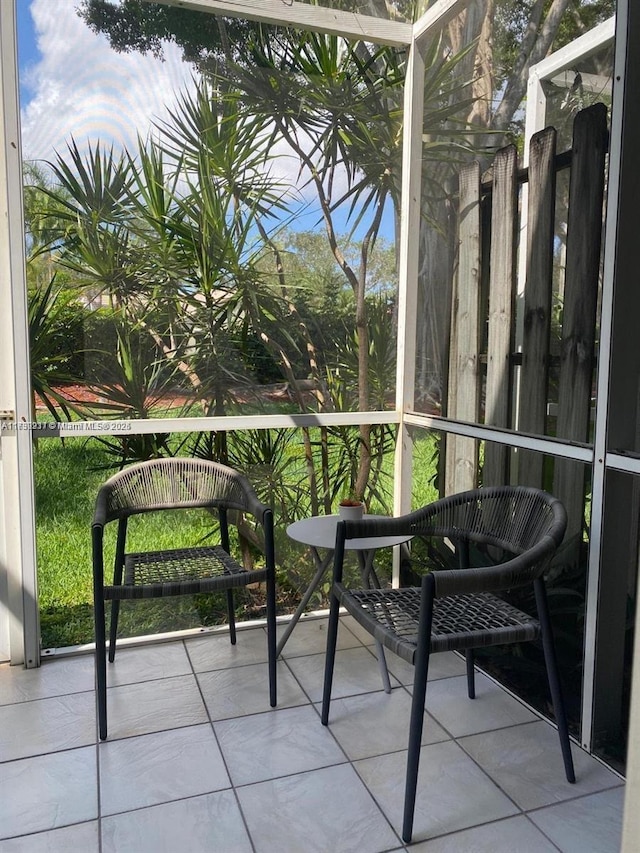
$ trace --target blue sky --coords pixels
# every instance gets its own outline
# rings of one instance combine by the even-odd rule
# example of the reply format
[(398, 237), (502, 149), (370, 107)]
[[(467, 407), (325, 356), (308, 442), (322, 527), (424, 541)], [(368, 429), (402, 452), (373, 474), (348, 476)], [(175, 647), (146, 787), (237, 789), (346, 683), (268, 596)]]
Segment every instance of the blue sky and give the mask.
[(31, 64), (37, 59), (37, 52), (32, 18), (30, 13), (28, 0), (17, 0), (17, 17), (18, 39), (19, 61), (22, 66)]
[[(166, 115), (178, 92), (191, 82), (192, 68), (182, 63), (178, 50), (172, 45), (165, 47), (165, 62), (135, 54), (117, 54), (110, 48), (106, 39), (91, 32), (77, 15), (78, 0), (17, 0), (17, 17), (23, 157), (27, 160), (53, 160), (57, 151), (63, 154), (72, 136), (82, 151), (89, 141), (136, 150), (136, 135), (146, 136), (154, 120)], [(282, 155), (277, 162), (278, 177), (294, 183), (298, 164)], [(315, 227), (319, 215), (315, 213), (298, 218), (294, 227), (308, 229)], [(337, 227), (346, 230), (343, 216), (338, 218)], [(393, 228), (391, 220), (387, 229), (392, 240)]]
[(137, 132), (145, 138), (154, 119), (166, 115), (166, 106), (173, 103), (177, 93), (191, 81), (192, 69), (181, 62), (179, 52), (171, 47), (165, 50), (165, 62), (135, 54), (115, 54), (106, 39), (91, 32), (76, 14), (77, 0), (17, 0), (19, 61), (23, 155), (25, 159), (51, 159), (55, 150), (63, 152), (72, 135), (82, 150), (90, 140), (135, 150)]

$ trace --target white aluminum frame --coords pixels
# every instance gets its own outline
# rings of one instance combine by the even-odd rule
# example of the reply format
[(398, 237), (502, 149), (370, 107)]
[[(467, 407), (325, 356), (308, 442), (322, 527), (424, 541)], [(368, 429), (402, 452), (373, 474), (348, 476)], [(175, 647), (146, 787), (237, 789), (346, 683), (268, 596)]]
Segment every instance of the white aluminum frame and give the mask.
[[(31, 403), (22, 194), (22, 155), (19, 116), (15, 8), (13, 3), (1, 2), (0, 8), (0, 242), (0, 407), (18, 423), (31, 420)], [(12, 664), (39, 665), (39, 625), (35, 549), (35, 519), (33, 489), (32, 440), (29, 431), (7, 431), (0, 432), (0, 534), (0, 644), (3, 656), (8, 656)]]
[[(604, 401), (609, 389), (612, 354), (612, 334), (615, 299), (615, 251), (619, 222), (636, 215), (637, 197), (626, 201), (626, 209), (621, 203), (623, 135), (626, 122), (636, 125), (631, 136), (637, 138), (638, 118), (625, 115), (624, 103), (637, 104), (640, 98), (640, 80), (626, 73), (628, 66), (637, 68), (640, 49), (637, 12), (631, 13), (630, 8), (638, 0), (617, 0), (613, 107), (612, 111), (607, 223), (605, 234), (605, 254), (597, 399)], [(593, 482), (593, 500), (600, 508), (597, 530), (592, 527), (586, 616), (587, 647), (595, 660), (598, 594), (602, 573), (602, 519), (607, 467), (638, 473), (638, 461), (619, 454), (607, 453), (608, 406), (598, 405), (596, 413), (595, 436), (595, 458)], [(640, 810), (636, 807), (640, 796), (640, 624), (640, 597), (636, 590), (636, 624), (632, 668), (632, 689), (630, 703), (626, 769), (627, 775), (621, 853), (635, 853), (640, 835)], [(584, 691), (588, 721), (583, 722), (583, 735), (590, 737), (594, 713), (595, 663), (592, 659), (589, 674), (585, 665), (585, 682), (589, 682)], [(632, 33), (630, 19), (635, 14), (636, 31)]]
[[(420, 88), (424, 71), (420, 47), (439, 29), (467, 6), (470, 0), (439, 0), (413, 25), (346, 13), (286, 0), (160, 0), (171, 5), (323, 31), (347, 37), (410, 47), (405, 102), (405, 138), (403, 156), (403, 195), (401, 213), (398, 359), (396, 410), (387, 412), (270, 416), (268, 426), (283, 427), (370, 423), (399, 423), (400, 434), (396, 458), (396, 512), (409, 508), (411, 459), (410, 427), (455, 433), (571, 459), (593, 466), (592, 521), (586, 633), (583, 745), (590, 749), (589, 735), (593, 716), (593, 669), (605, 467), (640, 475), (640, 459), (606, 452), (607, 413), (604, 405), (597, 406), (594, 447), (413, 413), (416, 311), (417, 241), (413, 238), (420, 224), (422, 97)], [(1, 280), (13, 282), (10, 294), (5, 286), (0, 292), (0, 323), (4, 324), (0, 355), (0, 408), (14, 409), (18, 418), (30, 416), (30, 404), (20, 174), (21, 166), (13, 3), (2, 0), (0, 7), (1, 82), (3, 103), (0, 107), (4, 136), (0, 143), (0, 200), (3, 216), (0, 225)], [(2, 439), (0, 469), (0, 501), (6, 544), (0, 560), (11, 569), (12, 660), (37, 664), (38, 632), (35, 575), (35, 546), (30, 432), (18, 431)], [(600, 49), (613, 34), (612, 20), (576, 42), (560, 56), (551, 57), (533, 68), (528, 97), (535, 108), (527, 118), (527, 133), (540, 126), (540, 79), (557, 75), (575, 58)], [(616, 71), (617, 80), (612, 122), (609, 185), (609, 199), (616, 198), (620, 180), (620, 145), (623, 130), (622, 99), (617, 94), (627, 84), (624, 74), (627, 47), (626, 18), (628, 0), (618, 0)], [(231, 417), (227, 418), (190, 418), (125, 422), (128, 430), (139, 433), (265, 427), (265, 418)], [(607, 253), (605, 260), (597, 400), (606, 401), (611, 350), (611, 325), (614, 301), (613, 258)], [(122, 434), (124, 421), (97, 426), (91, 423), (63, 425), (51, 434), (74, 435), (85, 433)], [(618, 212), (610, 202), (605, 245), (615, 246)], [(630, 766), (639, 767), (640, 736), (635, 725), (630, 741)], [(632, 719), (640, 719), (638, 685), (634, 689)], [(3, 640), (2, 617), (8, 615), (0, 610), (0, 646)], [(636, 682), (640, 676), (640, 660), (635, 656)]]
[[(620, 212), (615, 203), (619, 189), (623, 122), (623, 88), (632, 83), (625, 78), (627, 52), (631, 47), (631, 38), (627, 33), (627, 0), (618, 0), (618, 15), (607, 21), (531, 68), (528, 85), (525, 136), (525, 153), (532, 135), (546, 125), (546, 100), (541, 81), (555, 79), (579, 59), (594, 55), (617, 37), (614, 75), (616, 96), (613, 101), (608, 195), (609, 201), (606, 224), (604, 277), (600, 335), (597, 406), (593, 447), (571, 443), (437, 417), (404, 412), (402, 422), (405, 429), (410, 425), (476, 438), (583, 462), (590, 465), (592, 470), (591, 523), (585, 628), (581, 739), (583, 748), (591, 750), (594, 718), (596, 648), (598, 597), (602, 567), (602, 532), (605, 479), (607, 468), (630, 473), (640, 473), (640, 459), (627, 455), (607, 452), (608, 394), (611, 357), (611, 335), (614, 299), (614, 252)], [(640, 732), (631, 733), (630, 750), (635, 745), (640, 748)], [(640, 687), (636, 687), (633, 709), (640, 703)], [(635, 659), (636, 681), (640, 678), (640, 662)], [(637, 838), (637, 834), (626, 832), (625, 838)], [(526, 215), (526, 191), (523, 206)], [(627, 801), (631, 803), (631, 794), (627, 792)]]
[(413, 37), (413, 26), (409, 23), (336, 10), (326, 7), (319, 7), (291, 0), (155, 0), (168, 5), (203, 12), (221, 12), (227, 16), (236, 17), (272, 24), (282, 24), (344, 37), (397, 46), (410, 45)]
[[(528, 81), (525, 126), (525, 157), (528, 153), (530, 140), (534, 133), (544, 128), (546, 123), (547, 100), (542, 85), (543, 81), (560, 82), (561, 75), (569, 72), (577, 60), (589, 58), (614, 41), (615, 35), (616, 20), (614, 16), (530, 68)], [(567, 80), (568, 88), (573, 80)]]
[[(12, 411), (17, 422), (27, 424), (32, 420), (31, 401), (22, 200), (22, 165), (18, 89), (15, 0), (0, 0), (0, 66), (2, 139), (0, 143), (0, 201), (2, 217), (0, 224), (0, 270), (3, 280), (12, 286), (0, 290), (0, 410)], [(0, 660), (9, 656), (11, 663), (37, 667), (40, 662), (32, 450), (32, 434), (29, 428), (3, 432), (0, 450)], [(162, 0), (169, 5), (206, 12), (218, 12), (273, 24), (282, 24), (398, 46), (409, 45), (412, 39), (412, 24), (332, 10), (288, 0)], [(190, 418), (65, 424), (47, 431), (48, 436), (66, 436), (90, 434), (154, 433), (159, 429), (180, 432), (196, 430), (228, 430), (264, 427), (264, 417)], [(273, 428), (368, 423), (399, 423), (398, 411), (383, 412), (312, 415), (272, 416), (269, 423)]]
[[(398, 332), (396, 370), (396, 410), (399, 424), (394, 463), (394, 515), (407, 513), (411, 507), (411, 485), (413, 442), (403, 422), (403, 413), (413, 407), (415, 388), (415, 346), (417, 322), (417, 285), (419, 261), (418, 241), (410, 238), (420, 229), (420, 209), (421, 173), (411, 164), (420, 163), (422, 155), (423, 103), (422, 90), (425, 68), (420, 50), (414, 42), (409, 51), (404, 97), (404, 127), (403, 146), (398, 291)], [(392, 578), (393, 587), (400, 586), (400, 550), (394, 547)]]
[(148, 434), (162, 432), (228, 431), (265, 428), (265, 418), (269, 419), (269, 428), (297, 428), (323, 426), (357, 426), (361, 424), (390, 424), (399, 423), (399, 415), (394, 409), (385, 411), (295, 414), (236, 416), (222, 416), (116, 420), (65, 422), (47, 424), (47, 429), (41, 433), (43, 437), (63, 437), (101, 435)]

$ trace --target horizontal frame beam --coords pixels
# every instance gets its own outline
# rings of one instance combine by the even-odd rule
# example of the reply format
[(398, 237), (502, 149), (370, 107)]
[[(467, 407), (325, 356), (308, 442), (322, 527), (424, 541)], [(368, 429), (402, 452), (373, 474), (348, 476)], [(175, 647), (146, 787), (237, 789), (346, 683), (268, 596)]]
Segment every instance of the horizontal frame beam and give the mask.
[(39, 438), (66, 438), (76, 436), (126, 436), (157, 433), (183, 433), (203, 431), (230, 431), (248, 429), (305, 428), (325, 426), (358, 426), (362, 424), (399, 424), (401, 415), (395, 410), (388, 411), (292, 414), (213, 417), (196, 417), (140, 419), (63, 422), (53, 422), (34, 424), (9, 425), (3, 429), (10, 431), (14, 429), (31, 430)]
[(413, 24), (314, 6), (291, 0), (210, 0), (153, 0), (172, 6), (188, 10), (220, 14), (231, 17), (238, 17), (270, 24), (303, 28), (308, 30), (342, 36), (347, 39), (354, 39), (394, 46), (404, 46), (411, 43), (413, 34)]
[(492, 427), (485, 427), (478, 425), (450, 419), (444, 419), (437, 416), (422, 415), (413, 413), (404, 415), (404, 424), (468, 437), (481, 440), (494, 442), (498, 444), (535, 451), (558, 457), (565, 458), (592, 464), (594, 459), (594, 450), (589, 445), (538, 436)]
[(615, 36), (615, 26), (616, 20), (614, 16), (568, 44), (563, 48), (555, 52), (530, 68), (529, 76), (542, 80), (548, 80), (557, 74), (571, 68), (579, 60), (584, 60), (589, 58), (609, 44), (613, 43)]
[(607, 469), (615, 470), (624, 473), (635, 475), (640, 475), (640, 459), (637, 454), (629, 455), (619, 452), (607, 452), (605, 456), (605, 464)]

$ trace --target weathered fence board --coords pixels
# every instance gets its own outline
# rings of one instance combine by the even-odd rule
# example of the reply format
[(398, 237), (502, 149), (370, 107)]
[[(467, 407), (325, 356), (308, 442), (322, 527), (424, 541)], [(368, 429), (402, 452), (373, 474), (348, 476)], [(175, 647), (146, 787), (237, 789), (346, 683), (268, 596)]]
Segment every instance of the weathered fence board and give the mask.
[[(461, 169), (459, 180), (459, 241), (464, 250), (460, 253), (457, 279), (453, 301), (452, 329), (453, 333), (452, 349), (454, 353), (449, 378), (449, 394), (448, 411), (449, 417), (473, 423), (477, 417), (480, 399), (480, 297), (481, 275), (481, 176), (479, 163), (475, 162)], [(449, 434), (447, 440), (446, 492), (453, 493), (473, 488), (477, 485), (477, 440)]]
[[(569, 440), (588, 442), (589, 432), (601, 250), (607, 131), (607, 109), (601, 103), (580, 112), (575, 119), (573, 150), (556, 154), (556, 132), (549, 127), (532, 138), (528, 168), (518, 171), (515, 148), (504, 148), (495, 157), (490, 178), (478, 187), (479, 174), (475, 163), (460, 172), (459, 267), (452, 307), (447, 415), (455, 419), (505, 428), (542, 436), (550, 433)], [(518, 471), (509, 470), (510, 452), (505, 445), (486, 443), (481, 482), (486, 485), (515, 481), (536, 486), (548, 486), (543, 477), (544, 456), (524, 450), (518, 453)], [(458, 436), (447, 436), (445, 483), (447, 493), (472, 487), (478, 482), (478, 442)], [(568, 534), (577, 532), (583, 518), (584, 466), (557, 458), (553, 470), (553, 491), (566, 504), (573, 528)], [(570, 166), (570, 173), (564, 279), (554, 280), (554, 254), (558, 250), (555, 227), (557, 196), (556, 173)], [(521, 338), (515, 339), (516, 260), (520, 222), (519, 184), (528, 181), (527, 235), (524, 294), (518, 312), (522, 311)], [(551, 324), (555, 292), (564, 300), (561, 334), (557, 418), (555, 425), (548, 411), (550, 396)], [(519, 369), (518, 412), (512, 399), (514, 377)], [(486, 357), (486, 378), (482, 383), (484, 353)]]
[[(494, 161), (491, 230), (488, 335), (485, 404), (485, 424), (504, 428), (509, 425), (510, 381), (510, 361), (513, 337), (513, 306), (516, 269), (517, 205), (517, 154), (514, 145), (498, 151)], [(483, 485), (504, 484), (507, 480), (508, 451), (505, 445), (487, 444), (485, 451), (483, 478)]]
[[(558, 402), (557, 436), (582, 442), (588, 441), (591, 403), (596, 318), (601, 255), (602, 221), (607, 143), (607, 110), (602, 103), (579, 113), (574, 123), (573, 150), (569, 195), (565, 281)], [(553, 491), (563, 502), (575, 527), (581, 517), (584, 487), (584, 467), (575, 463), (557, 460), (554, 469)], [(567, 538), (578, 530), (567, 531)]]
[[(548, 395), (549, 346), (552, 305), (554, 224), (556, 184), (555, 160), (557, 135), (554, 128), (547, 128), (532, 137), (529, 152), (526, 275), (524, 295), (524, 314), (522, 348), (523, 355), (520, 376), (520, 400), (519, 427), (522, 431), (542, 435), (545, 431)], [(542, 482), (543, 459), (540, 454), (522, 451), (519, 456), (518, 480), (520, 484), (539, 487)]]

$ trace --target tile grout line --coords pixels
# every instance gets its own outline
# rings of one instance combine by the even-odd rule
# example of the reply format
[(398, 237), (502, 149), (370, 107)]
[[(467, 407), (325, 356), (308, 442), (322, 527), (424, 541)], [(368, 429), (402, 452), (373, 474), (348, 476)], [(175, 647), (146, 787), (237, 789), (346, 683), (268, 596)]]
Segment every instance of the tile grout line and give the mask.
[[(204, 706), (208, 721), (223, 763), (229, 782), (231, 790), (253, 853), (256, 853), (256, 847), (243, 809), (226, 758), (207, 704), (190, 654), (185, 640), (182, 640), (185, 650), (202, 702)], [(266, 633), (263, 629), (265, 645), (267, 641)]]
[[(516, 814), (479, 824), (475, 824), (467, 829), (495, 824), (499, 824), (509, 819), (524, 816), (529, 825), (533, 826), (548, 842), (553, 848), (562, 852), (565, 848), (549, 838), (544, 830), (539, 827), (532, 819), (532, 815), (550, 808), (575, 802), (624, 787), (624, 779), (617, 779), (615, 784), (592, 790), (575, 794), (568, 798), (541, 805), (528, 809), (521, 807), (490, 775), (475, 758), (466, 751), (461, 741), (466, 738), (518, 728), (548, 721), (533, 710), (535, 719), (487, 730), (462, 735), (455, 737), (449, 732), (446, 726), (439, 722), (425, 707), (424, 711), (427, 716), (440, 726), (447, 736), (448, 740), (433, 742), (438, 743), (454, 742), (489, 780), (514, 806), (517, 810)], [(177, 640), (186, 655), (189, 666), (190, 672), (184, 674), (195, 678), (196, 686), (205, 710), (207, 724), (211, 727), (218, 750), (230, 784), (230, 788), (218, 790), (232, 790), (252, 851), (256, 853), (256, 845), (253, 839), (242, 808), (238, 794), (238, 790), (261, 782), (250, 783), (246, 785), (235, 786), (216, 729), (216, 723), (240, 718), (236, 715), (217, 721), (213, 721), (200, 684), (199, 677), (201, 673), (195, 672), (194, 663), (188, 649), (187, 640), (198, 639), (197, 637), (189, 637)], [(273, 778), (274, 780), (325, 769), (349, 765), (390, 828), (394, 836), (398, 835), (386, 814), (371, 791), (359, 774), (355, 766), (356, 762), (363, 759), (350, 759), (329, 725), (329, 732), (340, 753), (345, 757), (345, 761), (340, 761), (309, 770), (282, 774)], [(302, 657), (310, 657), (322, 654), (322, 652), (311, 652), (280, 659), (283, 668), (291, 677), (306, 700), (302, 704), (272, 709), (255, 713), (262, 715), (266, 713), (281, 711), (292, 711), (297, 708), (303, 708), (310, 705), (316, 716), (320, 718), (319, 703), (312, 701), (309, 693), (303, 686), (290, 665), (288, 660), (298, 660)], [(101, 800), (101, 782), (100, 778), (101, 762), (100, 748), (101, 744), (99, 740), (96, 720), (96, 727), (94, 732), (96, 756), (96, 786), (97, 808), (98, 846), (99, 853), (103, 850), (103, 820)], [(84, 749), (92, 745), (89, 741), (86, 745), (73, 746), (66, 749), (55, 749), (47, 752), (21, 758), (11, 759), (7, 764), (17, 761)], [(25, 700), (29, 702), (66, 697), (91, 692), (87, 690), (72, 690), (55, 696), (47, 696)], [(352, 648), (366, 647), (375, 661), (376, 656), (371, 649), (365, 644), (350, 630), (348, 625), (340, 624), (342, 629), (346, 628), (348, 632), (354, 636), (359, 645), (340, 650), (348, 651)], [(366, 690), (344, 696), (336, 697), (336, 701), (353, 697), (370, 695), (380, 693), (382, 690)], [(43, 835), (48, 832), (53, 832), (64, 827), (50, 827), (36, 832), (15, 836), (11, 838), (25, 838), (29, 836)], [(170, 680), (180, 676), (174, 675), (169, 675), (143, 681), (134, 681), (129, 684), (140, 685), (156, 681)], [(232, 667), (225, 667), (220, 670), (205, 670), (202, 672), (213, 672), (238, 669), (255, 664), (240, 663), (236, 662)], [(405, 693), (410, 696), (410, 685), (405, 684), (394, 676), (398, 683), (393, 689), (394, 694), (399, 686)], [(183, 796), (175, 800), (169, 800), (165, 802), (183, 802), (198, 796), (208, 796), (211, 792), (205, 793), (199, 795)], [(159, 731), (169, 732), (184, 728), (190, 728), (203, 723), (191, 723), (187, 726), (174, 726)], [(69, 827), (90, 824), (92, 820), (81, 820), (73, 823), (65, 824), (64, 828)], [(407, 850), (403, 842), (399, 841), (397, 846), (387, 848), (388, 851)], [(455, 830), (449, 833), (427, 839), (424, 841), (456, 835), (460, 830)], [(141, 805), (140, 809), (132, 809), (117, 814), (126, 814), (150, 807)], [(8, 703), (6, 707), (11, 707), (23, 704), (22, 700), (18, 702)], [(406, 749), (398, 749), (381, 755), (400, 753)], [(124, 684), (109, 689), (111, 690), (128, 685)], [(152, 805), (163, 806), (164, 802)], [(131, 735), (127, 737), (138, 737), (141, 735)], [(125, 740), (128, 738), (116, 738), (116, 740)], [(423, 748), (432, 744), (424, 744)], [(509, 691), (503, 691), (509, 696)], [(427, 689), (427, 698), (430, 693)], [(260, 626), (263, 633), (265, 629)], [(449, 678), (455, 676), (445, 676)], [(439, 681), (444, 679), (434, 679)]]

